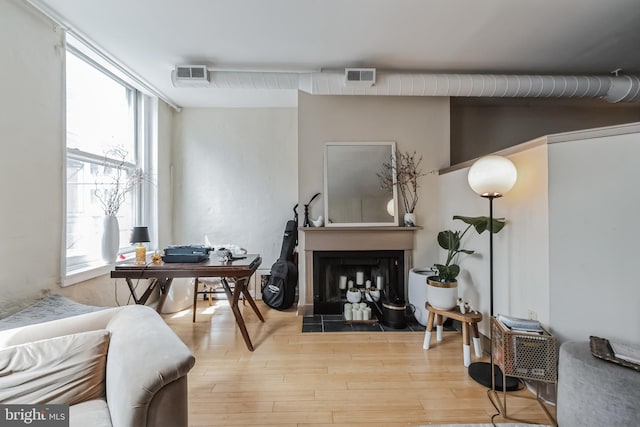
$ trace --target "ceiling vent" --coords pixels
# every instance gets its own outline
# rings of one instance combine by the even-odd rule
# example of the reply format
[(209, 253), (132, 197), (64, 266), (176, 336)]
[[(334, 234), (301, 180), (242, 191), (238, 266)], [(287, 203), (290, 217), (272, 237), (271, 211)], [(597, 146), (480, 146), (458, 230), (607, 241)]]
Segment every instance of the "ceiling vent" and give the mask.
[(376, 72), (376, 68), (345, 68), (345, 85), (354, 85), (371, 86), (375, 84)]
[(182, 65), (180, 66), (176, 66), (176, 79), (181, 80), (203, 80), (208, 81), (208, 74), (207, 67), (203, 65)]
[(177, 65), (172, 73), (172, 79), (175, 86), (181, 85), (184, 86), (205, 86), (209, 84), (209, 74), (206, 66), (202, 65)]

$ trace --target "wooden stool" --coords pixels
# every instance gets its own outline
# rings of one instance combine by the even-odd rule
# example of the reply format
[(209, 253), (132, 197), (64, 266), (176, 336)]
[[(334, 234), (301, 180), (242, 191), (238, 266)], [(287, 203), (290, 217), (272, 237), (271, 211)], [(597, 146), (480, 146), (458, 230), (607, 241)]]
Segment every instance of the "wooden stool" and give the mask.
[(471, 362), (470, 349), (469, 326), (471, 327), (473, 335), (473, 343), (476, 356), (481, 358), (482, 354), (482, 348), (477, 325), (482, 319), (482, 314), (470, 312), (462, 314), (458, 307), (450, 310), (442, 310), (433, 307), (427, 302), (425, 306), (429, 313), (423, 348), (428, 351), (430, 344), (430, 340), (434, 322), (434, 318), (437, 314), (437, 331), (436, 336), (437, 342), (442, 341), (443, 323), (443, 317), (447, 317), (458, 320), (462, 323), (463, 344), (463, 362), (465, 367), (469, 366)]

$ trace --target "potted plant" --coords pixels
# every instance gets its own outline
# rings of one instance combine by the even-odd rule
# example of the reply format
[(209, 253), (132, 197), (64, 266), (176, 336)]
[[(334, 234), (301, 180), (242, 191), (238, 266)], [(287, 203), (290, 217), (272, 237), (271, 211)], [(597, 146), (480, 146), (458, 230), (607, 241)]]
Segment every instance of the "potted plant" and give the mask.
[(418, 201), (418, 196), (417, 191), (419, 178), (425, 175), (420, 168), (420, 164), (422, 160), (422, 156), (418, 157), (415, 151), (413, 153), (405, 152), (396, 152), (394, 156), (396, 161), (395, 162), (383, 163), (381, 171), (377, 174), (380, 179), (382, 190), (393, 191), (394, 184), (399, 189), (403, 203), (405, 214), (403, 218), (403, 222), (405, 226), (416, 226), (416, 221), (414, 211)]
[(103, 222), (103, 234), (101, 243), (102, 255), (104, 262), (113, 263), (116, 259), (119, 246), (119, 227), (117, 215), (128, 193), (135, 189), (141, 182), (145, 180), (145, 176), (141, 169), (137, 169), (131, 173), (126, 160), (128, 152), (123, 147), (112, 147), (106, 153), (103, 163), (96, 172), (94, 195), (103, 208), (104, 215)]
[[(444, 230), (438, 233), (437, 240), (441, 248), (447, 250), (447, 256), (444, 264), (434, 264), (434, 268), (438, 274), (427, 277), (427, 299), (432, 306), (437, 309), (448, 310), (452, 308), (456, 305), (457, 296), (457, 277), (460, 272), (460, 266), (455, 261), (459, 253), (469, 254), (473, 254), (474, 250), (469, 250), (461, 248), (461, 244), (462, 239), (472, 226), (480, 234), (489, 229), (489, 217), (484, 216), (476, 217), (470, 217), (455, 215), (453, 219), (462, 221), (468, 225), (463, 231)], [(504, 218), (493, 218), (492, 230), (494, 234), (502, 230), (505, 224)]]

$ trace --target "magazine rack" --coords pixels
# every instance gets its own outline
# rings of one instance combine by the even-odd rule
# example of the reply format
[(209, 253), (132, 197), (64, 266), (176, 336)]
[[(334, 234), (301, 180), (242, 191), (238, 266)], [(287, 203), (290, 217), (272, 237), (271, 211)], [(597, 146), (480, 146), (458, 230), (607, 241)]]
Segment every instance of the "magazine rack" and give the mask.
[[(491, 320), (492, 340), (492, 375), (493, 383), (489, 396), (502, 416), (506, 419), (524, 421), (508, 416), (506, 402), (506, 391), (496, 389), (495, 382), (495, 365), (503, 371), (502, 385), (506, 383), (506, 376), (536, 381), (536, 395), (534, 399), (538, 402), (551, 422), (556, 426), (556, 421), (540, 397), (539, 382), (549, 383), (553, 384), (557, 392), (557, 346), (555, 338), (544, 329), (539, 333), (524, 332), (510, 329), (493, 316)], [(502, 392), (502, 399), (498, 396), (498, 391)], [(513, 396), (520, 398), (529, 398), (525, 396)]]

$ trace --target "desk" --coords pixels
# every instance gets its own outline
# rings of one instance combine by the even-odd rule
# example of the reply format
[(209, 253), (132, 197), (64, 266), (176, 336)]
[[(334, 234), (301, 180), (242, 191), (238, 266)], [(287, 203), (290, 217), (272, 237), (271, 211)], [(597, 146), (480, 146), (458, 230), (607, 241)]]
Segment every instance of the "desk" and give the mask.
[[(249, 279), (261, 264), (261, 255), (247, 255), (246, 258), (225, 262), (221, 261), (215, 256), (205, 261), (198, 263), (169, 263), (140, 265), (134, 264), (125, 264), (117, 265), (111, 273), (111, 278), (124, 278), (127, 284), (136, 304), (145, 304), (156, 287), (160, 289), (160, 298), (156, 311), (161, 311), (174, 278), (220, 277), (237, 324), (250, 351), (254, 350), (238, 305), (241, 293), (263, 323), (264, 319), (247, 289)], [(137, 296), (133, 282), (140, 279), (151, 279), (147, 287), (140, 297)], [(233, 290), (229, 287), (228, 278), (236, 282)]]

